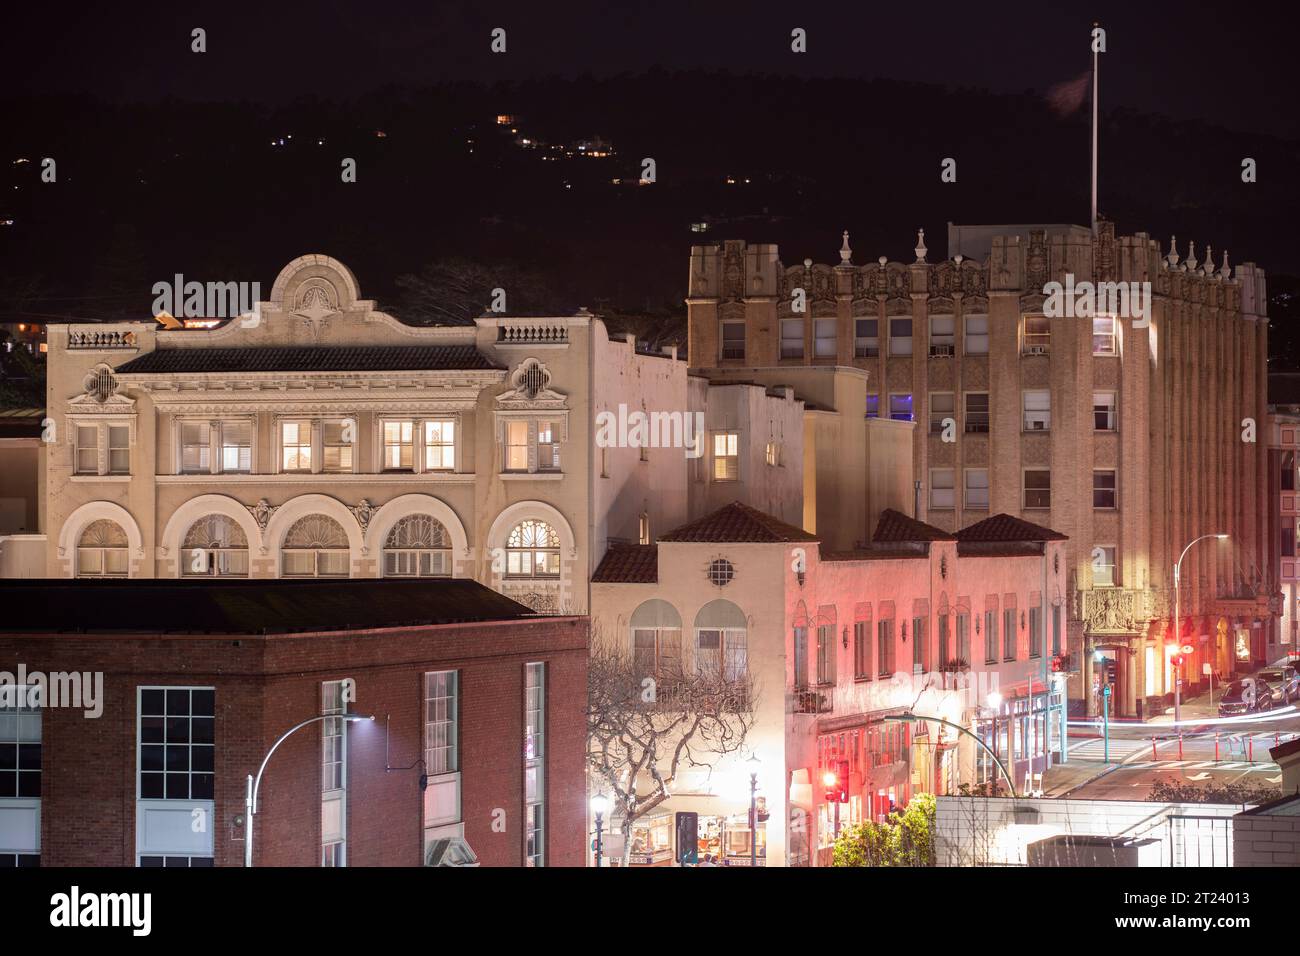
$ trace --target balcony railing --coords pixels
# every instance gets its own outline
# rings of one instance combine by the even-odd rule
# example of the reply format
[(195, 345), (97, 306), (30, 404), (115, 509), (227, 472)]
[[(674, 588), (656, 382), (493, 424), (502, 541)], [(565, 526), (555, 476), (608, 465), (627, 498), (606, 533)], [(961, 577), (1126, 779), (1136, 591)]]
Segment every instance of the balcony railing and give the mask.
[(830, 695), (811, 688), (796, 688), (793, 693), (794, 712), (798, 714), (818, 714), (831, 712), (832, 708)]
[(72, 329), (69, 333), (68, 346), (69, 350), (96, 350), (133, 349), (137, 348), (135, 332), (128, 330), (96, 329)]
[(500, 326), (498, 334), (498, 343), (506, 345), (568, 344), (568, 325), (556, 323), (512, 323)]

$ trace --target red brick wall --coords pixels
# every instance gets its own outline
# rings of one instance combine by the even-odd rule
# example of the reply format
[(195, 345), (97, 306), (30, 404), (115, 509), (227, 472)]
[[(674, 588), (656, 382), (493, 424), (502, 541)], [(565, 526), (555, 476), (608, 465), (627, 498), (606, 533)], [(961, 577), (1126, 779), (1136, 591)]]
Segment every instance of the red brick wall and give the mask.
[[(547, 662), (546, 795), (548, 866), (582, 866), (585, 825), (584, 742), (588, 627), (584, 618), (553, 618), (527, 621), (313, 635), (262, 636), (0, 635), (0, 669), (16, 673), (20, 662), (30, 671), (104, 671), (104, 714), (91, 721), (80, 710), (46, 709), (43, 720), (42, 865), (133, 866), (135, 861), (136, 686), (145, 685), (216, 687), (216, 780), (214, 834), (216, 865), (243, 865), (243, 832), (233, 821), (244, 812), (245, 781), (280, 734), (302, 720), (320, 713), (320, 683), (349, 677), (357, 681), (355, 711), (377, 718), (349, 725), (349, 864), (355, 866), (419, 866), (422, 862), (421, 792), (424, 671), (457, 669), (460, 673), (460, 757), (464, 835), (484, 866), (521, 866), (524, 849), (523, 740), (524, 664)], [(261, 782), (255, 846), (257, 865), (318, 865), (320, 833), (320, 727), (314, 724), (298, 732), (277, 749)], [(505, 809), (505, 832), (493, 832), (493, 810)]]

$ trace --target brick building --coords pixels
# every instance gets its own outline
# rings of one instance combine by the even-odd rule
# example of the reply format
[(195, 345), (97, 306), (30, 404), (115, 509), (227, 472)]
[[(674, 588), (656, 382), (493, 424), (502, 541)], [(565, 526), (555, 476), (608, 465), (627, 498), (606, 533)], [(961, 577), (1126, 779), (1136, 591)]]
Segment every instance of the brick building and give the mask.
[[(237, 866), (243, 863), (246, 780), (281, 735), (308, 718), (333, 715), (302, 727), (276, 750), (262, 779), (255, 829), (256, 865), (411, 866), (475, 861), (486, 866), (580, 865), (585, 807), (584, 753), (587, 622), (579, 617), (533, 617), (527, 608), (466, 578), (416, 581), (374, 579), (331, 582), (234, 580), (1, 581), (0, 671), (53, 675), (42, 708), (22, 711), (12, 697), (0, 712), (0, 865), (109, 866)], [(80, 700), (56, 699), (54, 674), (84, 674)], [(102, 694), (92, 692), (95, 674), (102, 675)], [(346, 721), (345, 711), (375, 720)]]

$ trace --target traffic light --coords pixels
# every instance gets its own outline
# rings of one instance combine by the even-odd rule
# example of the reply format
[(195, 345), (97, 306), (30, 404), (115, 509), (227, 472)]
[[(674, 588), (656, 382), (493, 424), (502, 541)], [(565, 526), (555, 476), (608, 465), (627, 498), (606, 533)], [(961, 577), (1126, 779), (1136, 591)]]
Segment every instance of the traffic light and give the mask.
[(1184, 663), (1184, 656), (1180, 654), (1176, 654), (1171, 659), (1171, 663), (1176, 667), (1181, 667)]
[(848, 790), (849, 786), (849, 762), (845, 760), (839, 760), (832, 763), (823, 774), (824, 794), (824, 800), (828, 803), (847, 803), (849, 798)]

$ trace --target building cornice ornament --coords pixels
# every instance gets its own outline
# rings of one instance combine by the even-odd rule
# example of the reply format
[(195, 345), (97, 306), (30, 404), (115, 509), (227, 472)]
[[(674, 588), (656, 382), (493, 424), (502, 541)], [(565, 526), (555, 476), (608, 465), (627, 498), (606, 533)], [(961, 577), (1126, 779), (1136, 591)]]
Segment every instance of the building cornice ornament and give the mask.
[[(363, 498), (358, 505), (349, 509), (356, 519), (363, 534), (368, 530), (368, 527), (374, 515), (380, 510), (378, 506), (373, 505), (368, 499)], [(363, 548), (363, 553), (368, 549)]]
[[(260, 498), (255, 506), (246, 506), (257, 524), (260, 531), (264, 535), (270, 520), (279, 506), (270, 505), (266, 498)], [(264, 541), (260, 551), (266, 554), (266, 546)]]

